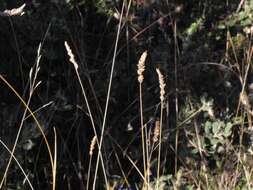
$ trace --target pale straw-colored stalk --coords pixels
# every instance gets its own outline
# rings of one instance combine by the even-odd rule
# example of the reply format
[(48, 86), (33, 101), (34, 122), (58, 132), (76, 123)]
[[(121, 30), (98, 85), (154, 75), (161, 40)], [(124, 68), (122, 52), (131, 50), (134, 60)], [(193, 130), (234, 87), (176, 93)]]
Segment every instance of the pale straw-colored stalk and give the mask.
[(160, 112), (161, 112), (160, 119), (159, 136), (158, 159), (157, 172), (157, 176), (156, 189), (158, 190), (159, 188), (160, 169), (161, 157), (161, 151), (162, 135), (162, 130), (163, 114), (164, 103), (165, 95), (165, 86), (166, 86), (163, 74), (162, 74), (158, 68), (157, 67), (156, 71), (158, 75), (159, 80), (160, 94), (161, 109)]
[[(27, 182), (32, 190), (34, 190), (34, 188), (31, 183), (28, 177), (28, 174), (26, 174), (23, 168), (20, 163), (14, 155), (12, 155), (12, 156), (14, 160), (15, 161), (22, 172), (25, 178), (23, 182), (23, 185), (27, 180)], [(7, 151), (11, 154), (13, 153), (11, 151), (4, 142), (0, 139), (0, 142)]]
[[(75, 59), (74, 53), (73, 55), (71, 48), (65, 40), (65, 47), (67, 51), (69, 58), (69, 60), (73, 65), (75, 69), (76, 74), (78, 78), (79, 85), (80, 85), (87, 108), (89, 115), (93, 130), (94, 133), (97, 138), (94, 139), (96, 139), (98, 148), (100, 147), (100, 144), (98, 140), (98, 136), (96, 131), (95, 124), (93, 117), (88, 100), (87, 96), (82, 83), (78, 70), (78, 65)], [(98, 158), (100, 158), (103, 172), (104, 177), (106, 185), (108, 186), (108, 182), (106, 173), (103, 159), (101, 151), (98, 151)], [(95, 177), (96, 179), (96, 174)]]
[(94, 136), (91, 141), (90, 145), (89, 154), (90, 158), (89, 159), (89, 164), (88, 173), (86, 185), (86, 189), (88, 190), (89, 188), (89, 184), (90, 176), (91, 166), (92, 158), (95, 147), (95, 145), (97, 141), (97, 137), (95, 136)]
[(144, 127), (143, 110), (142, 93), (142, 84), (144, 80), (144, 74), (143, 74), (145, 70), (145, 63), (147, 56), (147, 51), (144, 51), (141, 56), (138, 62), (137, 69), (138, 78), (139, 86), (139, 104), (140, 108), (141, 126), (141, 134), (142, 146), (143, 164), (143, 169), (145, 181), (143, 181), (148, 183), (144, 183), (144, 187), (148, 185), (149, 184), (149, 180), (147, 178), (147, 164), (148, 156), (146, 155), (147, 153), (146, 139), (145, 136), (146, 136), (144, 132)]
[(33, 94), (35, 90), (41, 83), (41, 81), (37, 81), (37, 76), (40, 69), (39, 62), (40, 64), (41, 54), (41, 45), (40, 43), (37, 52), (37, 56), (35, 64), (33, 68), (31, 68), (29, 75), (29, 81), (30, 87), (29, 96), (27, 102), (27, 104), (25, 101), (14, 88), (2, 75), (0, 75), (0, 79), (5, 83), (22, 103), (24, 105), (25, 109), (22, 117), (13, 147), (11, 151), (11, 157), (10, 157), (0, 184), (0, 189), (1, 189), (5, 180), (11, 163), (13, 158), (14, 153), (16, 149), (17, 145), (23, 126), (24, 122), (27, 112), (29, 112), (34, 120), (36, 124), (36, 125), (41, 133), (44, 140), (49, 153), (50, 160), (52, 172), (52, 173), (54, 177), (54, 163), (52, 155), (52, 152), (48, 142), (45, 134), (42, 128), (42, 127), (35, 116), (33, 112), (29, 107), (30, 102)]
[[(118, 27), (115, 44), (111, 68), (109, 82), (107, 92), (106, 102), (105, 107), (104, 113), (102, 126), (100, 139), (99, 142), (100, 142), (98, 151), (100, 155), (101, 153), (101, 152), (103, 141), (104, 136), (105, 128), (107, 117), (108, 112), (109, 102), (111, 91), (113, 77), (115, 65), (117, 53), (120, 34), (122, 24), (122, 20), (125, 7), (125, 1), (123, 1)], [(95, 171), (93, 185), (93, 190), (97, 189), (96, 188), (96, 182), (98, 169), (99, 161), (98, 156), (97, 158)], [(106, 188), (109, 188), (108, 182), (106, 185)]]
[(53, 179), (53, 188), (51, 189), (55, 190), (56, 188), (56, 181), (57, 165), (57, 135), (55, 127), (53, 128), (54, 132), (54, 154), (53, 169), (53, 175), (52, 173), (53, 177), (52, 175)]

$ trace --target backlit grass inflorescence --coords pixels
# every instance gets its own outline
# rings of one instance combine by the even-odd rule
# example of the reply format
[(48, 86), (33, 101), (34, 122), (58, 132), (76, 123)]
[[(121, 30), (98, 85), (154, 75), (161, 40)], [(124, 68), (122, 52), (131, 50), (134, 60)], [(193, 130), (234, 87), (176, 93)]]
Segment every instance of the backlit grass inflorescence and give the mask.
[(160, 93), (160, 97), (161, 103), (163, 103), (165, 98), (165, 86), (166, 86), (163, 74), (162, 74), (158, 68), (157, 67), (156, 71), (158, 75), (159, 81)]
[(144, 51), (141, 56), (139, 60), (138, 64), (137, 68), (138, 67), (137, 73), (138, 75), (138, 79), (139, 83), (142, 83), (144, 79), (143, 73), (145, 70), (145, 62), (147, 55), (147, 51)]
[(73, 54), (71, 49), (67, 42), (65, 41), (64, 45), (65, 43), (65, 47), (69, 56), (69, 61), (73, 64), (75, 69), (77, 70), (78, 69), (78, 65), (75, 59), (74, 54)]
[(96, 136), (94, 136), (91, 141), (89, 152), (89, 155), (92, 156), (93, 154), (93, 152), (95, 148), (96, 140)]

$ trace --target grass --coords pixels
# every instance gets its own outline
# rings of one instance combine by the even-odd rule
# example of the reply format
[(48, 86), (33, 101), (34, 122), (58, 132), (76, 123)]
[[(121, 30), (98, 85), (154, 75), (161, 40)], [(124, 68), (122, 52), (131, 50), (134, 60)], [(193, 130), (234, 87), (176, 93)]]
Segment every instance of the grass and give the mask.
[[(38, 73), (40, 69), (39, 63), (41, 57), (40, 53), (41, 49), (41, 45), (40, 43), (38, 50), (37, 59), (34, 68), (31, 68), (29, 75), (30, 79), (29, 81), (30, 83), (30, 88), (29, 97), (27, 101), (27, 104), (25, 101), (7, 80), (1, 75), (0, 76), (1, 80), (6, 84), (22, 103), (24, 105), (25, 109), (24, 113), (22, 117), (18, 132), (17, 133), (16, 137), (11, 153), (11, 157), (10, 157), (3, 176), (1, 180), (0, 188), (2, 188), (10, 166), (15, 150), (17, 146), (25, 118), (28, 110), (29, 113), (33, 118), (36, 123), (36, 125), (41, 133), (42, 136), (47, 147), (50, 159), (51, 166), (52, 170), (53, 185), (52, 189), (55, 190), (56, 170), (56, 160), (57, 156), (56, 155), (56, 151), (55, 155), (53, 160), (52, 152), (45, 134), (39, 122), (35, 116), (33, 112), (29, 107), (30, 102), (33, 94), (36, 89), (40, 84), (41, 83), (36, 81)], [(55, 137), (55, 151), (57, 146), (56, 143), (56, 134)]]
[[(9, 155), (1, 174), (0, 189), (9, 188), (12, 184), (17, 189), (42, 189), (43, 185), (48, 189), (94, 189), (121, 190), (125, 189), (156, 190), (169, 189), (178, 190), (183, 189), (212, 190), (253, 189), (252, 146), (252, 94), (250, 90), (253, 52), (252, 40), (253, 30), (243, 34), (242, 43), (238, 43), (238, 38), (227, 29), (223, 52), (218, 63), (210, 61), (183, 65), (186, 49), (180, 50), (179, 32), (177, 19), (166, 13), (152, 21), (152, 16), (144, 17), (149, 24), (145, 26), (135, 24), (134, 16), (134, 1), (122, 1), (120, 6), (115, 6), (116, 30), (108, 51), (101, 65), (96, 65), (102, 51), (104, 35), (99, 43), (99, 47), (93, 55), (96, 59), (88, 64), (85, 54), (74, 38), (75, 33), (69, 32), (68, 40), (60, 42), (63, 48), (58, 50), (64, 53), (64, 75), (66, 82), (60, 88), (66, 92), (71, 89), (69, 95), (59, 94), (60, 98), (45, 98), (46, 103), (35, 110), (36, 105), (45, 97), (43, 92), (46, 88), (46, 97), (50, 96), (52, 91), (49, 65), (40, 62), (47, 56), (46, 42), (50, 32), (51, 24), (38, 48), (35, 62), (27, 73), (21, 74), (26, 77), (27, 90), (20, 92), (17, 84), (9, 82), (8, 77), (0, 73), (0, 78), (5, 91), (9, 91), (22, 106), (22, 113), (18, 121), (17, 130), (13, 130), (14, 141), (11, 146), (0, 137), (0, 144)], [(170, 27), (172, 33), (169, 42), (165, 42), (171, 50), (166, 63), (158, 62), (159, 58), (155, 49), (162, 49), (153, 45), (141, 45), (149, 42), (153, 28), (157, 27), (161, 31), (169, 16), (171, 22), (165, 26)], [(25, 127), (32, 119), (39, 133), (39, 137), (28, 136), (25, 140), (34, 142), (36, 147), (26, 150), (22, 146), (22, 135)], [(17, 9), (0, 12), (0, 16), (20, 16), (24, 14), (25, 4)], [(48, 123), (49, 128), (40, 123), (38, 115), (45, 110), (53, 121)], [(193, 31), (187, 40), (194, 41), (194, 33), (201, 29)], [(62, 110), (59, 109), (59, 101), (63, 102)], [(198, 84), (196, 89), (193, 84), (195, 80)], [(56, 110), (50, 112), (49, 106)], [(143, 43), (138, 37), (145, 38)], [(137, 15), (140, 23), (142, 17)], [(136, 51), (130, 48), (138, 47)], [(141, 2), (137, 1), (140, 9)], [(106, 24), (110, 25), (110, 18)], [(49, 74), (47, 78), (42, 76)]]

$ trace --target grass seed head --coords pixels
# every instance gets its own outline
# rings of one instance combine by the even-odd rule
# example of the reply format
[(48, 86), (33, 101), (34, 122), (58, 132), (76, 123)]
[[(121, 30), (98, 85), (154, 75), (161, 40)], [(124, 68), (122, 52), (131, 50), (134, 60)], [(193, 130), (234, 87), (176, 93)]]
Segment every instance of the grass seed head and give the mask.
[(74, 66), (76, 70), (78, 69), (78, 65), (76, 61), (75, 60), (74, 54), (73, 54), (71, 49), (67, 42), (65, 40), (65, 44), (64, 42), (66, 50), (69, 56), (69, 60)]
[(160, 130), (160, 122), (161, 121), (157, 120), (155, 122), (154, 134), (153, 137), (152, 141), (153, 139), (153, 143), (156, 143), (158, 141)]
[(145, 62), (147, 55), (147, 51), (144, 51), (141, 56), (138, 63), (138, 71), (137, 69), (138, 79), (139, 83), (142, 83), (144, 79), (143, 73), (145, 70)]
[(89, 153), (90, 156), (94, 155), (93, 154), (93, 150), (94, 152), (96, 141), (96, 136), (94, 136), (91, 141)]
[(165, 86), (166, 86), (165, 82), (164, 77), (160, 70), (157, 68), (156, 71), (158, 75), (159, 80), (160, 92), (160, 99), (163, 104), (165, 97)]

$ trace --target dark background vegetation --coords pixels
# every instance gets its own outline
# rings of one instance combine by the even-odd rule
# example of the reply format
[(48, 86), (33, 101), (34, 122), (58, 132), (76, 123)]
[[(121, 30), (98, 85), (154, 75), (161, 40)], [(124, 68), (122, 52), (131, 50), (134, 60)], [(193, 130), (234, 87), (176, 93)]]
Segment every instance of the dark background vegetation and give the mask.
[[(247, 64), (251, 64), (252, 60), (245, 59), (251, 47), (251, 33), (244, 32), (252, 27), (253, 16), (253, 1), (246, 0), (240, 9), (240, 0), (223, 1), (219, 0), (183, 0), (165, 1), (133, 0), (128, 16), (123, 15), (123, 26), (121, 30), (106, 127), (103, 152), (105, 160), (107, 174), (111, 181), (116, 180), (120, 185), (122, 177), (121, 166), (127, 174), (132, 188), (141, 181), (139, 176), (123, 154), (128, 153), (135, 161), (141, 160), (138, 96), (138, 86), (136, 68), (139, 57), (144, 50), (148, 50), (144, 84), (144, 119), (152, 130), (159, 115), (159, 87), (155, 70), (158, 66), (165, 75), (167, 84), (166, 95), (167, 108), (164, 129), (163, 168), (166, 179), (166, 188), (172, 187), (173, 181), (177, 180), (178, 171), (184, 171), (179, 189), (196, 189), (196, 183), (197, 178), (202, 189), (206, 188), (205, 175), (210, 176), (210, 189), (220, 189), (221, 175), (228, 180), (235, 179), (234, 188), (243, 188), (247, 183), (243, 174), (243, 165), (238, 166), (240, 175), (234, 176), (239, 152), (247, 156), (251, 147), (251, 133), (247, 131), (242, 135), (242, 130), (248, 126), (244, 121), (248, 122), (244, 106), (237, 107), (244, 77)], [(80, 73), (94, 116), (98, 132), (101, 128), (117, 28), (119, 20), (115, 17), (115, 13), (121, 10), (122, 1), (97, 0), (69, 1), (58, 0), (44, 1), (0, 1), (0, 10), (10, 9), (26, 3), (25, 14), (21, 17), (0, 17), (0, 72), (26, 100), (29, 93), (29, 72), (36, 60), (38, 45), (42, 42), (42, 56), (38, 78), (42, 83), (35, 92), (30, 104), (31, 109), (35, 110), (51, 101), (54, 103), (38, 111), (36, 115), (44, 127), (49, 140), (53, 145), (53, 126), (57, 129), (58, 140), (57, 189), (83, 189), (87, 175), (89, 144), (94, 135), (91, 126), (86, 107), (73, 66), (69, 62), (63, 41), (68, 41), (76, 57)], [(27, 172), (36, 189), (50, 189), (51, 173), (49, 159), (43, 142), (32, 119), (26, 119), (15, 154)], [(3, 82), (0, 82), (0, 137), (11, 149), (25, 108)], [(14, 163), (8, 173), (5, 189), (27, 189), (26, 185), (22, 185), (23, 176)], [(0, 177), (4, 170), (9, 156), (5, 149), (0, 148)], [(245, 89), (250, 99), (250, 86), (253, 79), (250, 67)], [(175, 137), (178, 133), (178, 166), (175, 165)], [(100, 190), (104, 187), (103, 175), (99, 172), (98, 181)], [(199, 137), (201, 142), (201, 150), (195, 145)], [(27, 143), (34, 145), (30, 148), (26, 147)], [(177, 97), (179, 110), (176, 110)], [(202, 107), (200, 114), (195, 112)]]

